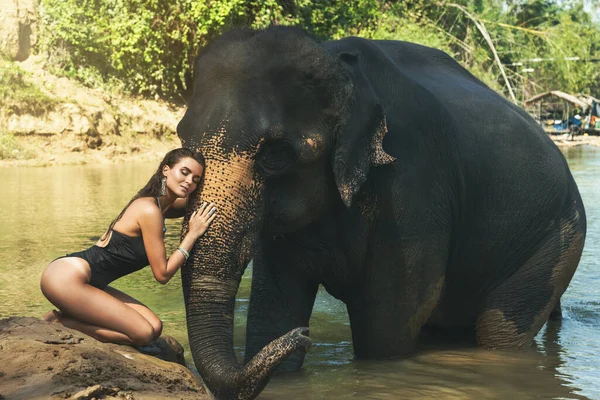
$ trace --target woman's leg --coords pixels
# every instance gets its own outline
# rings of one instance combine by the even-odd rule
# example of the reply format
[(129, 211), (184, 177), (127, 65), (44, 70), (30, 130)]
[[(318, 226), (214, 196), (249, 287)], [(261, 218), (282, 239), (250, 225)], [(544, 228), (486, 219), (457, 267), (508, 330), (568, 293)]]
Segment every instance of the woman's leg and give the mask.
[(60, 309), (63, 315), (59, 319), (63, 325), (80, 331), (101, 341), (137, 345), (145, 345), (151, 342), (156, 336), (153, 326), (145, 317), (133, 308), (110, 294), (88, 284), (90, 277), (90, 271), (89, 266), (85, 260), (73, 257), (57, 259), (49, 265), (41, 276), (41, 290), (50, 302)]
[(140, 314), (150, 323), (154, 330), (156, 336), (155, 339), (161, 336), (163, 325), (162, 327), (162, 322), (157, 315), (141, 302), (123, 292), (116, 289), (108, 285), (104, 290), (104, 291), (124, 303), (128, 306), (132, 308)]
[(78, 320), (64, 314), (60, 314), (57, 319), (63, 326), (77, 330), (90, 336), (102, 342), (122, 344), (133, 345), (143, 345), (143, 342), (136, 343), (128, 336), (122, 333)]

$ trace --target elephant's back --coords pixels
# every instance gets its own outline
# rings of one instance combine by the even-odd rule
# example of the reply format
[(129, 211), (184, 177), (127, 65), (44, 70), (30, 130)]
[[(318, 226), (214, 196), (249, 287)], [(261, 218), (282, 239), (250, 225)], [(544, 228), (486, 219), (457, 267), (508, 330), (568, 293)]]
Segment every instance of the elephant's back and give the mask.
[[(473, 287), (474, 291), (495, 283), (514, 272), (544, 238), (546, 230), (556, 221), (566, 217), (565, 212), (576, 202), (583, 215), (583, 208), (576, 185), (563, 155), (539, 125), (524, 111), (489, 88), (442, 51), (404, 42), (376, 41), (377, 46), (404, 77), (414, 82), (436, 99), (435, 104), (418, 117), (434, 121), (440, 117), (437, 126), (447, 130), (447, 134), (436, 135), (440, 147), (452, 148), (456, 151), (453, 165), (441, 167), (456, 168), (463, 186), (458, 199), (460, 215), (457, 219), (459, 225), (454, 227), (455, 242), (453, 252), (454, 261), (460, 270), (458, 282), (477, 282)], [(393, 107), (393, 96), (382, 90), (382, 100)], [(414, 135), (429, 134), (425, 131), (408, 133)], [(388, 134), (407, 135), (406, 132)], [(473, 274), (479, 277), (472, 280)]]
[[(437, 139), (444, 141), (440, 146), (448, 145), (457, 149), (459, 160), (457, 160), (467, 183), (484, 185), (492, 180), (501, 185), (502, 181), (520, 180), (523, 186), (545, 186), (545, 192), (558, 185), (568, 189), (573, 181), (563, 155), (537, 122), (522, 109), (498, 94), (470, 73), (443, 51), (411, 43), (399, 41), (373, 41), (376, 45), (398, 69), (398, 72), (421, 87), (435, 98), (437, 102), (419, 116), (433, 121), (443, 115), (444, 121), (438, 125), (447, 128), (447, 135)], [(515, 199), (526, 202), (527, 198)], [(510, 192), (512, 188), (502, 187)]]
[[(407, 140), (413, 140), (407, 135), (436, 135), (436, 140), (446, 140), (448, 145), (464, 149), (464, 158), (468, 159), (468, 153), (483, 150), (501, 158), (507, 149), (523, 153), (522, 158), (553, 158), (552, 162), (560, 162), (561, 157), (555, 146), (542, 129), (524, 110), (505, 99), (474, 76), (443, 51), (409, 42), (399, 41), (373, 41), (353, 37), (335, 41), (327, 42), (323, 45), (331, 52), (360, 52), (364, 59), (363, 66), (374, 89), (388, 115), (402, 115), (405, 121), (399, 121), (400, 126), (416, 125), (404, 122), (409, 119), (419, 119), (418, 126), (434, 126), (445, 131), (440, 139), (440, 133), (425, 130), (418, 132), (407, 132), (403, 130), (389, 131), (388, 135), (405, 136), (394, 141), (399, 144)], [(406, 98), (419, 105), (418, 112), (403, 115), (401, 107), (406, 107)]]
[[(452, 157), (444, 160), (452, 165), (432, 165), (432, 168), (453, 168), (464, 183), (466, 201), (489, 205), (482, 212), (504, 213), (504, 206), (513, 210), (519, 207), (535, 210), (559, 209), (576, 187), (563, 155), (539, 125), (522, 109), (499, 95), (466, 70), (447, 54), (440, 50), (402, 41), (373, 41), (353, 37), (327, 43), (323, 45), (332, 53), (357, 52), (362, 55), (363, 68), (386, 113), (390, 118), (384, 149), (404, 163), (435, 157), (427, 152), (452, 149)], [(413, 108), (409, 114), (403, 111), (407, 106)], [(418, 143), (428, 141), (427, 147)]]
[(408, 42), (396, 41), (374, 41), (353, 37), (323, 44), (333, 54), (345, 52), (361, 54), (361, 66), (388, 116), (388, 132), (384, 141), (384, 150), (397, 158), (402, 170), (423, 174), (421, 178), (441, 176), (423, 170), (424, 160), (434, 159), (448, 165), (435, 165), (430, 161), (430, 169), (452, 170), (454, 178), (462, 182), (462, 192), (458, 194), (462, 209), (466, 208), (473, 218), (478, 218), (475, 214), (514, 215), (521, 210), (535, 216), (542, 212), (558, 212), (576, 188), (564, 157), (542, 128), (523, 110), (495, 92), (471, 74), (443, 51)]

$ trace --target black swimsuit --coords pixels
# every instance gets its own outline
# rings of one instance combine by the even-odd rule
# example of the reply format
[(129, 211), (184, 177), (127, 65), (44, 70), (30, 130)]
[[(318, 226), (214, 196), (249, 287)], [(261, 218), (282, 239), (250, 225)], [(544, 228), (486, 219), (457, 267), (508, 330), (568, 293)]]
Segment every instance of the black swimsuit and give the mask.
[(78, 257), (87, 261), (91, 270), (91, 278), (89, 284), (98, 288), (103, 289), (111, 282), (121, 277), (142, 269), (149, 264), (142, 237), (135, 237), (129, 236), (115, 230), (113, 230), (109, 243), (104, 247), (95, 245), (86, 250), (68, 254), (63, 257)]
[[(76, 257), (81, 258), (87, 261), (90, 267), (91, 273), (91, 278), (89, 284), (103, 290), (108, 284), (117, 279), (126, 275), (130, 274), (143, 268), (149, 264), (144, 245), (142, 236), (136, 237), (127, 235), (113, 229), (109, 242), (105, 247), (95, 245), (86, 250), (68, 254), (58, 258), (71, 257)], [(166, 230), (163, 218), (163, 236)], [(160, 210), (160, 203), (156, 200)]]

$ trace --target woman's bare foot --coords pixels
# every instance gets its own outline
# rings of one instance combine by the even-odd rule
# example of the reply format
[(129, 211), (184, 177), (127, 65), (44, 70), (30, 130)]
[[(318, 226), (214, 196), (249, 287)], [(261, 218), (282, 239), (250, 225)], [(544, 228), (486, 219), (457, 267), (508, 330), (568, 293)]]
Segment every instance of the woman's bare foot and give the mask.
[(52, 310), (47, 313), (41, 318), (44, 321), (52, 323), (60, 322), (62, 315), (59, 311), (53, 310)]

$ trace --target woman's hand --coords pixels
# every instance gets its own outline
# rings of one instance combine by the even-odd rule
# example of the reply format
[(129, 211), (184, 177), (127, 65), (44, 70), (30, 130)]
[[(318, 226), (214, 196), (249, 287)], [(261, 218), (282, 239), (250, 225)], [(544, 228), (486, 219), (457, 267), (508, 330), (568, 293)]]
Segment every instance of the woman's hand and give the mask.
[(189, 223), (189, 229), (188, 234), (193, 235), (196, 239), (203, 235), (206, 231), (216, 216), (217, 211), (216, 207), (212, 203), (208, 204), (205, 201), (200, 207), (200, 208), (193, 212), (190, 218)]

